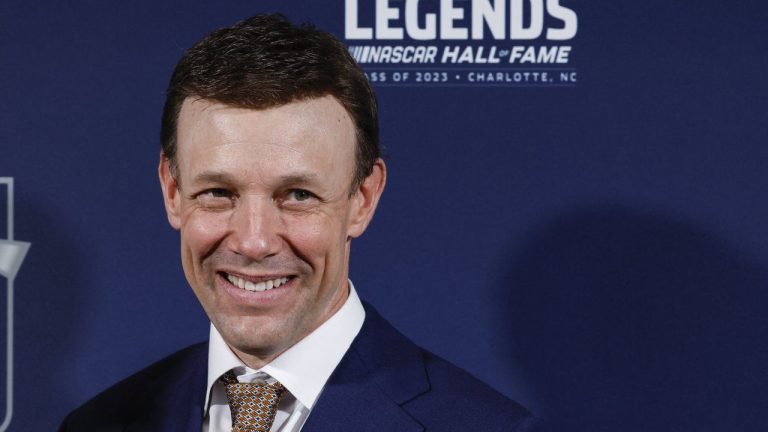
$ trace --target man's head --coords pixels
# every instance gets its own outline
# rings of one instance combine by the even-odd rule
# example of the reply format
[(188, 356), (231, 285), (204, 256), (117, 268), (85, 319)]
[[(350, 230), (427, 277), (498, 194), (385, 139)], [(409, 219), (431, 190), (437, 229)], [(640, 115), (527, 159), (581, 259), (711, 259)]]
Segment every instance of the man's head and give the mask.
[(190, 50), (179, 63), (171, 81), (163, 121), (163, 144), (159, 172), (169, 222), (181, 232), (181, 254), (185, 275), (209, 317), (234, 352), (252, 367), (260, 367), (306, 336), (336, 312), (346, 299), (350, 240), (362, 234), (373, 215), (385, 182), (385, 165), (378, 156), (376, 105), (369, 83), (338, 40), (329, 35), (307, 27), (294, 27), (280, 16), (257, 16), (227, 29), (217, 30)]
[(351, 191), (369, 175), (374, 163), (380, 156), (377, 104), (374, 93), (365, 75), (350, 56), (345, 46), (331, 34), (318, 30), (307, 24), (294, 26), (282, 14), (256, 15), (229, 27), (214, 31), (186, 52), (176, 66), (168, 87), (161, 127), (161, 140), (163, 152), (175, 174), (176, 164), (178, 118), (183, 102), (189, 98), (213, 100), (234, 107), (262, 109), (283, 105), (293, 101), (331, 95), (341, 103), (354, 123), (356, 138), (356, 168)]

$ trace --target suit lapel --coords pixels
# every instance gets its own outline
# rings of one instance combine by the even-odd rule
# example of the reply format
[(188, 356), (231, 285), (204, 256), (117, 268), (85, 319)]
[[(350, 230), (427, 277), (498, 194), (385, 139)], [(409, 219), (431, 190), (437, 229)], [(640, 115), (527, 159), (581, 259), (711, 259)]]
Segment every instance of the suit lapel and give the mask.
[(393, 328), (371, 307), (366, 304), (366, 320), (362, 329), (329, 380), (301, 432), (318, 432), (348, 430), (367, 432), (423, 432), (423, 427), (402, 408), (402, 404), (429, 390), (429, 387), (419, 349)]
[(327, 384), (301, 432), (336, 432), (340, 431), (381, 432), (419, 432), (424, 429), (402, 410), (400, 406), (384, 394), (374, 381), (356, 353), (348, 353)]

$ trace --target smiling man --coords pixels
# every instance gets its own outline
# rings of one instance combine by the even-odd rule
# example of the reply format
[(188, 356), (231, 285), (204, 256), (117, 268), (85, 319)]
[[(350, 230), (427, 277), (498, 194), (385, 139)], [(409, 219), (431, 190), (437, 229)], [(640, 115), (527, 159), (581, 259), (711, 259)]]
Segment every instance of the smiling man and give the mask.
[(260, 15), (211, 34), (188, 51), (176, 67), (169, 86), (163, 118), (159, 176), (169, 223), (180, 232), (183, 272), (211, 321), (210, 341), (184, 349), (112, 387), (72, 413), (61, 426), (65, 431), (469, 431), (529, 431), (535, 426), (529, 412), (451, 364), (414, 345), (359, 299), (348, 275), (351, 240), (362, 235), (373, 216), (386, 182), (386, 167), (380, 156), (376, 100), (366, 77), (336, 38), (309, 26), (294, 26), (280, 15)]
[(350, 289), (347, 283), (350, 239), (361, 235), (373, 213), (384, 186), (385, 168), (381, 159), (375, 160), (365, 178), (353, 184), (356, 148), (354, 126), (343, 106), (332, 96), (322, 96), (259, 110), (233, 107), (204, 99), (187, 99), (182, 105), (178, 121), (176, 162), (163, 158), (159, 169), (170, 224), (181, 232), (182, 260), (186, 276), (212, 323), (235, 354), (252, 368), (261, 368), (316, 329), (337, 312), (348, 299)]

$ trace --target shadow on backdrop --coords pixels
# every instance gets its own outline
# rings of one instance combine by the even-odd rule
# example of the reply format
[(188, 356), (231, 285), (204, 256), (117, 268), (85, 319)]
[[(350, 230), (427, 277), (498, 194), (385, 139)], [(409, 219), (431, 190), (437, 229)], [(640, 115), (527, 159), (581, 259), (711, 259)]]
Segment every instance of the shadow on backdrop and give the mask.
[(691, 224), (622, 207), (607, 207), (566, 215), (534, 232), (520, 248), (516, 248), (505, 265), (509, 273), (499, 310), (509, 324), (506, 351), (527, 375), (540, 403), (539, 412), (555, 431), (764, 431), (768, 424), (768, 273), (734, 246)]

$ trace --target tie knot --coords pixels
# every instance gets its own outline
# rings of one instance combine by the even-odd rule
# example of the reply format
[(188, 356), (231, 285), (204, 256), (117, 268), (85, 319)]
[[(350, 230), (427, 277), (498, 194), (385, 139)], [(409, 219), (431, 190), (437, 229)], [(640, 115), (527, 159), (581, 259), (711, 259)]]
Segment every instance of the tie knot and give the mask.
[(229, 371), (219, 379), (225, 386), (228, 403), (231, 411), (233, 428), (232, 432), (268, 432), (272, 426), (279, 403), (286, 390), (278, 381), (271, 384), (261, 383), (239, 383), (232, 371)]

